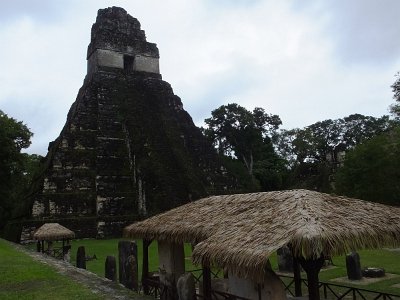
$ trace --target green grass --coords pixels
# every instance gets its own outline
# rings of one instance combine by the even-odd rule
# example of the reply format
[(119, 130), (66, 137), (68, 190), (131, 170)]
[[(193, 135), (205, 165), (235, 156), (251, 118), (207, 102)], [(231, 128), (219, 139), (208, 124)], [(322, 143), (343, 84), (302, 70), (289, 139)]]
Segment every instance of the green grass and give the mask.
[[(389, 293), (398, 294), (400, 295), (400, 288), (395, 288), (391, 286), (400, 283), (400, 252), (398, 251), (391, 251), (383, 249), (384, 250), (362, 250), (358, 251), (362, 268), (369, 267), (377, 267), (384, 268), (386, 272), (399, 275), (399, 277), (391, 279), (384, 280), (364, 286), (353, 284), (345, 284), (347, 285), (371, 290), (382, 291)], [(335, 278), (347, 276), (346, 269), (345, 256), (340, 256), (332, 258), (336, 268), (321, 272), (320, 273), (320, 281), (328, 281)], [(341, 283), (335, 282), (338, 284), (343, 284)]]
[[(333, 281), (334, 278), (347, 277), (345, 256), (338, 256), (333, 258), (334, 267), (323, 269), (319, 274), (319, 281), (340, 285), (375, 291), (390, 293), (400, 295), (400, 288), (392, 287), (395, 284), (400, 284), (400, 252), (381, 249), (383, 250), (359, 250), (360, 260), (362, 268), (369, 267), (377, 267), (384, 268), (386, 272), (399, 275), (398, 277), (384, 280), (366, 285), (356, 284), (352, 284), (348, 282), (343, 282)], [(302, 277), (307, 279), (306, 273), (302, 272)], [(307, 291), (303, 285), (303, 292)], [(338, 291), (344, 289), (334, 288)]]
[[(78, 247), (83, 246), (85, 247), (85, 252), (86, 256), (91, 256), (96, 255), (97, 259), (86, 262), (87, 271), (88, 270), (100, 276), (104, 277), (105, 269), (105, 261), (107, 256), (115, 256), (117, 263), (117, 270), (118, 268), (118, 242), (124, 239), (110, 239), (106, 240), (86, 239), (82, 239), (80, 240), (73, 240), (71, 243), (71, 263), (76, 266), (76, 254)], [(154, 272), (158, 270), (159, 267), (157, 242), (152, 242), (149, 248), (149, 270)], [(191, 254), (191, 248), (190, 244), (185, 244), (185, 262), (185, 270), (193, 270), (198, 269), (201, 267), (194, 266), (189, 258)], [(137, 240), (138, 253), (139, 261), (138, 265), (139, 271), (139, 275), (141, 275), (142, 269), (142, 240)], [(27, 246), (32, 250), (36, 249), (36, 244), (31, 244)], [(57, 247), (61, 245), (60, 243), (54, 243), (54, 247)]]
[[(83, 239), (81, 240), (74, 240), (71, 244), (72, 248), (71, 259), (71, 263), (75, 265), (76, 263), (76, 252), (79, 246), (84, 246), (85, 248), (86, 255), (91, 255), (96, 254), (97, 260), (87, 261), (87, 269), (92, 272), (97, 274), (100, 276), (104, 276), (105, 266), (105, 260), (108, 255), (116, 256), (115, 257), (118, 262), (118, 242), (123, 239), (98, 240), (92, 239)], [(152, 273), (158, 271), (159, 266), (158, 255), (158, 249), (157, 242), (153, 241), (149, 247), (149, 269)], [(201, 266), (193, 265), (191, 261), (191, 245), (187, 243), (184, 245), (185, 257), (185, 270), (189, 271), (201, 269)], [(136, 240), (138, 248), (138, 260), (139, 278), (141, 278), (142, 270), (142, 240)], [(273, 254), (270, 259), (272, 267), (276, 269), (277, 267), (277, 259), (276, 254)], [(117, 270), (118, 268), (118, 263), (117, 264)]]
[(0, 238), (0, 299), (38, 299), (42, 300), (47, 299), (83, 299), (87, 300), (94, 299), (103, 299), (102, 297), (91, 292), (89, 289), (67, 277), (57, 273), (53, 268), (35, 261), (29, 256), (24, 253), (17, 251), (8, 243)]
[[(399, 275), (399, 277), (378, 282), (367, 285), (354, 285), (330, 281), (335, 278), (347, 276), (344, 256), (333, 257), (335, 267), (320, 272), (320, 280), (342, 285), (354, 286), (360, 288), (387, 292), (389, 293), (400, 294), (400, 288), (395, 288), (391, 286), (400, 282), (400, 252), (384, 250), (358, 250), (361, 258), (361, 263), (363, 267), (383, 267), (387, 273), (393, 273)], [(98, 240), (92, 239), (72, 240), (71, 264), (75, 264), (75, 257), (78, 246), (85, 246), (86, 255), (91, 255), (96, 254), (97, 260), (87, 261), (87, 269), (101, 276), (104, 276), (104, 265), (107, 255), (114, 255), (118, 260), (118, 243), (121, 239)], [(153, 242), (149, 248), (149, 267), (150, 271), (158, 271), (158, 254), (157, 243)], [(201, 268), (192, 264), (190, 258), (191, 252), (191, 248), (189, 244), (185, 244), (185, 270), (192, 270)], [(141, 274), (142, 240), (137, 241), (138, 248), (139, 270), (139, 274)], [(271, 264), (273, 269), (277, 270), (277, 257), (275, 253), (270, 258)], [(302, 277), (307, 278), (303, 272)], [(34, 245), (29, 246), (34, 248)]]
[[(84, 239), (80, 240), (72, 241), (71, 263), (75, 265), (76, 261), (76, 252), (79, 246), (84, 246), (86, 255), (92, 255), (96, 254), (97, 259), (93, 260), (87, 262), (87, 269), (92, 272), (97, 274), (100, 276), (104, 276), (105, 266), (105, 261), (107, 256), (115, 256), (117, 263), (117, 270), (118, 268), (118, 243), (121, 239), (98, 240), (90, 239)], [(158, 251), (157, 242), (152, 242), (149, 248), (149, 271), (158, 271), (159, 264), (158, 259)], [(141, 257), (142, 259), (142, 240), (138, 240), (137, 242), (139, 262), (139, 275), (142, 271)], [(190, 260), (185, 260), (186, 262), (185, 269), (194, 269), (193, 265), (192, 265)], [(190, 250), (190, 245), (185, 245), (185, 253), (188, 253)]]

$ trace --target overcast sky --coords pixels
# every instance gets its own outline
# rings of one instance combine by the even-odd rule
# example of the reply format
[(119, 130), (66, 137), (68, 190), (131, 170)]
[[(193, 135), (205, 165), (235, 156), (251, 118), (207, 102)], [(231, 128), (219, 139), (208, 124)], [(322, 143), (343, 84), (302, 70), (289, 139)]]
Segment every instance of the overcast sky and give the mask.
[(327, 0), (321, 1), (293, 0), (150, 0), (143, 1), (63, 0), (0, 0), (0, 67), (0, 109), (10, 116), (25, 122), (34, 134), (29, 152), (46, 155), (48, 143), (58, 136), (66, 120), (67, 113), (77, 94), (86, 73), (86, 52), (90, 39), (90, 29), (100, 7), (121, 6), (140, 21), (148, 41), (156, 43), (160, 51), (160, 66), (163, 79), (170, 83), (196, 124), (200, 126), (213, 110), (223, 104), (235, 102), (249, 109), (260, 106), (282, 118), (284, 128), (303, 127), (322, 120), (339, 118), (355, 113), (376, 116), (388, 114), (388, 106), (394, 102), (390, 86), (395, 80), (394, 76), (400, 69), (400, 0)]

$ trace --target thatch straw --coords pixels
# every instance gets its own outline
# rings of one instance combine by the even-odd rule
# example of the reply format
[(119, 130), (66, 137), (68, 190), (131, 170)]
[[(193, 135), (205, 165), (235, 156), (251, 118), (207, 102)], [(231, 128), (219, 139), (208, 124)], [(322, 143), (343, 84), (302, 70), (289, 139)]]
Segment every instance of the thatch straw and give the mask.
[(75, 233), (72, 231), (61, 225), (57, 223), (46, 223), (36, 230), (36, 231), (33, 236), (34, 239), (39, 241), (46, 240), (48, 241), (66, 239), (71, 239), (75, 237)]
[(263, 275), (269, 256), (279, 248), (289, 243), (296, 255), (306, 258), (318, 257), (322, 255), (337, 255), (361, 248), (379, 248), (385, 246), (400, 246), (400, 208), (306, 190), (290, 190), (275, 192), (214, 196), (196, 201), (126, 227), (124, 231), (125, 236), (180, 242), (198, 242), (193, 253), (193, 262), (228, 268), (239, 276), (259, 278)]

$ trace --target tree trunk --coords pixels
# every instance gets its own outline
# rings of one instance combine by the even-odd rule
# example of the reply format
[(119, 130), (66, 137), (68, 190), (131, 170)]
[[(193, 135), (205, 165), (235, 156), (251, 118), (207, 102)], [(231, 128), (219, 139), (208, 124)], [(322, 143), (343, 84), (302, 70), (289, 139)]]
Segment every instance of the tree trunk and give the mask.
[(249, 175), (253, 176), (253, 165), (254, 165), (252, 152), (250, 152), (250, 155), (249, 162), (244, 155), (242, 157), (246, 167), (248, 170)]

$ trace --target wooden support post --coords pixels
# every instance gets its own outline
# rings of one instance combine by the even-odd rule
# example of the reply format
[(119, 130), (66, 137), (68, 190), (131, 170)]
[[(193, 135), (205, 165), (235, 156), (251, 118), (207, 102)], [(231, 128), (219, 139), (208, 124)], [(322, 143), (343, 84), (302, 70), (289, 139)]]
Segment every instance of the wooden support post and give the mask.
[(207, 300), (211, 300), (211, 272), (210, 267), (207, 266), (203, 266), (203, 299)]
[(262, 300), (262, 291), (261, 284), (257, 284), (258, 298), (258, 300)]
[(143, 292), (145, 295), (149, 295), (149, 287), (147, 284), (147, 279), (149, 276), (149, 265), (148, 252), (148, 248), (152, 241), (143, 239), (143, 247), (142, 266), (142, 282)]
[(309, 259), (299, 258), (299, 261), (304, 270), (306, 271), (307, 275), (308, 284), (309, 300), (320, 300), (319, 286), (319, 282), (318, 275), (320, 270), (324, 263), (324, 257), (321, 255), (322, 256), (317, 259)]
[(301, 297), (302, 295), (302, 283), (301, 276), (300, 265), (298, 260), (297, 257), (293, 256), (293, 268), (294, 278), (295, 292), (295, 296), (297, 297)]
[(41, 241), (41, 245), (42, 253), (46, 252), (45, 251), (44, 242), (44, 240)]

